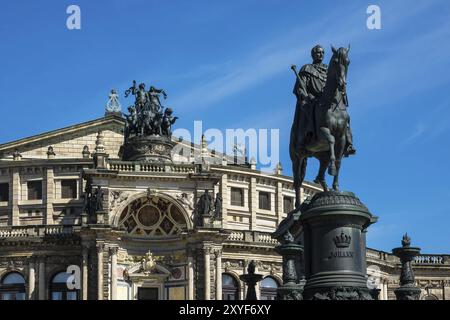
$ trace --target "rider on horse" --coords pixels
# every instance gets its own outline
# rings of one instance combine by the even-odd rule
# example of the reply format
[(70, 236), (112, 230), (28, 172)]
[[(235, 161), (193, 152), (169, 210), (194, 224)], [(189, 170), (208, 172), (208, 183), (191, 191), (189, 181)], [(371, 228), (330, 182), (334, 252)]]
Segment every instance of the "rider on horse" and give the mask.
[[(311, 51), (311, 55), (313, 59), (313, 63), (304, 65), (301, 69), (297, 76), (296, 82), (293, 91), (294, 94), (297, 98), (297, 102), (294, 120), (291, 131), (291, 144), (297, 150), (305, 152), (307, 145), (317, 139), (317, 129), (315, 115), (315, 110), (316, 106), (319, 102), (321, 96), (326, 82), (328, 66), (322, 63), (324, 56), (324, 50), (320, 45), (316, 45)], [(348, 145), (345, 150), (345, 157), (356, 152), (352, 143), (352, 135), (350, 126), (348, 126), (346, 133), (347, 141)], [(295, 66), (292, 67), (295, 72)]]

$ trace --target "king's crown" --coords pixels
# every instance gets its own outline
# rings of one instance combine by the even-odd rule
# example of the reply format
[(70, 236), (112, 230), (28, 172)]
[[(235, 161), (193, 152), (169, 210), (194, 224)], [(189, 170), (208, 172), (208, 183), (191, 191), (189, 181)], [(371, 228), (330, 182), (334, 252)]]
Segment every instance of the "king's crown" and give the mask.
[(337, 236), (333, 239), (336, 246), (336, 247), (340, 248), (344, 248), (349, 246), (351, 241), (351, 236), (344, 233), (344, 231), (342, 231), (340, 236)]

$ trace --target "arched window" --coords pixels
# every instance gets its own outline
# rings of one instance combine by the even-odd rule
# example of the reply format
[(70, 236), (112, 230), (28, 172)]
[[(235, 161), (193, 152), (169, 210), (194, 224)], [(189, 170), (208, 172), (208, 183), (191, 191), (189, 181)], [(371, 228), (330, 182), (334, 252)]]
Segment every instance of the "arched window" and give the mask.
[[(69, 289), (67, 281), (72, 274), (64, 272), (60, 272), (55, 275), (52, 280), (50, 286), (50, 300), (79, 300), (79, 290), (75, 289)], [(69, 283), (71, 282), (69, 279)]]
[(180, 207), (172, 201), (161, 196), (149, 196), (144, 198), (140, 198), (133, 201), (122, 211), (119, 222), (119, 227), (136, 236), (149, 237), (159, 237), (170, 236), (180, 234), (183, 230), (187, 228), (187, 222)]
[(260, 282), (261, 294), (260, 300), (275, 300), (277, 295), (278, 282), (273, 278), (269, 276), (265, 278)]
[(239, 288), (237, 280), (232, 276), (229, 274), (223, 273), (222, 276), (222, 299), (225, 300), (239, 300)]
[(16, 272), (12, 272), (3, 277), (0, 283), (0, 300), (25, 300), (25, 279), (20, 273)]

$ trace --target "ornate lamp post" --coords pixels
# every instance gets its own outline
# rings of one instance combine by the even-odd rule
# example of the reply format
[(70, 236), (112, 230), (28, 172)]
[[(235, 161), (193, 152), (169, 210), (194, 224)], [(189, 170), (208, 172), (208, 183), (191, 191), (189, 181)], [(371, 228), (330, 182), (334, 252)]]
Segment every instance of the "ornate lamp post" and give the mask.
[(257, 283), (262, 280), (263, 276), (263, 275), (259, 274), (255, 274), (255, 263), (253, 259), (249, 264), (248, 267), (248, 273), (243, 275), (240, 275), (239, 278), (245, 283), (246, 283), (248, 289), (247, 290), (246, 300), (257, 300), (256, 290), (255, 288)]
[(275, 248), (276, 252), (280, 254), (283, 258), (283, 285), (277, 289), (277, 300), (302, 300), (302, 294), (303, 288), (298, 282), (298, 276), (296, 268), (296, 261), (300, 256), (303, 251), (303, 246), (299, 244), (294, 243), (294, 239), (291, 233), (287, 231), (282, 240), (282, 244)]
[(420, 254), (420, 248), (416, 247), (410, 247), (411, 240), (406, 233), (402, 240), (402, 247), (398, 247), (393, 249), (392, 251), (394, 255), (400, 258), (401, 264), (400, 287), (394, 290), (397, 300), (418, 300), (421, 292), (421, 289), (415, 286), (415, 277), (411, 265), (412, 260), (418, 255)]

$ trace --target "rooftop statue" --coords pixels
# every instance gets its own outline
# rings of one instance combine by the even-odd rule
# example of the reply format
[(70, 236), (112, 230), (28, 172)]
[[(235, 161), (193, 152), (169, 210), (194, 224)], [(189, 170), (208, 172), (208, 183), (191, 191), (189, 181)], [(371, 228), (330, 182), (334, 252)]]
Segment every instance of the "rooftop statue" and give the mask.
[(112, 89), (109, 95), (109, 98), (105, 108), (106, 112), (113, 113), (119, 113), (120, 115), (121, 109), (121, 105), (119, 101), (119, 97), (115, 89)]
[(294, 90), (297, 100), (295, 115), (291, 130), (289, 150), (293, 168), (294, 184), (296, 195), (295, 207), (300, 208), (300, 188), (305, 176), (308, 157), (316, 157), (320, 162), (320, 168), (317, 176), (314, 181), (323, 187), (324, 191), (329, 190), (324, 177), (327, 166), (329, 175), (334, 176), (333, 189), (339, 190), (339, 172), (342, 158), (353, 154), (357, 151), (353, 147), (349, 116), (347, 112), (348, 102), (346, 91), (346, 77), (350, 61), (348, 55), (350, 48), (342, 48), (336, 49), (332, 47), (333, 54), (328, 65), (322, 63), (324, 55), (324, 49), (319, 45), (310, 50), (314, 63), (304, 65), (297, 74), (296, 65), (290, 66), (296, 76)]
[(147, 91), (143, 82), (137, 86), (137, 84), (134, 80), (131, 87), (125, 91), (125, 98), (132, 94), (135, 98), (134, 105), (128, 107), (129, 114), (125, 116), (126, 120), (125, 137), (125, 141), (127, 142), (131, 136), (148, 136), (152, 135), (163, 136), (168, 138), (172, 135), (171, 127), (178, 118), (172, 116), (173, 110), (170, 108), (166, 108), (162, 105), (159, 97), (161, 94), (165, 100), (168, 96), (163, 89), (158, 89), (153, 86)]

